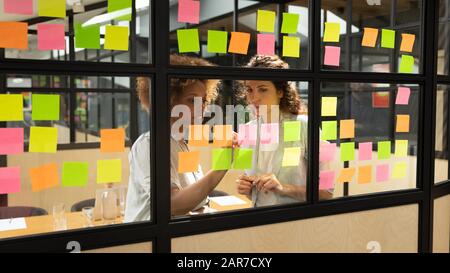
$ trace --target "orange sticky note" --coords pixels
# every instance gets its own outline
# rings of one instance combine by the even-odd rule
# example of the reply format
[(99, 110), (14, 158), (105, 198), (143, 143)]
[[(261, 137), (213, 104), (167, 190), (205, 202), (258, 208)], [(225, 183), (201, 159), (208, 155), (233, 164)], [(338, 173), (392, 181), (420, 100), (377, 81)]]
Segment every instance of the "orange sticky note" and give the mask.
[(397, 115), (396, 130), (396, 132), (409, 132), (410, 116), (408, 115)]
[(28, 23), (18, 22), (0, 22), (0, 48), (26, 49), (28, 49)]
[(103, 152), (124, 152), (125, 150), (125, 130), (122, 128), (119, 128), (115, 129), (103, 129), (100, 131), (101, 139), (100, 151)]
[(403, 33), (402, 36), (402, 40), (401, 44), (400, 51), (408, 52), (412, 52), (415, 40), (415, 35), (413, 34), (409, 34)]
[(378, 29), (370, 28), (364, 28), (364, 33), (362, 41), (362, 46), (369, 47), (375, 47), (376, 45), (377, 40), (378, 36)]
[(200, 159), (200, 151), (191, 151), (189, 152), (179, 152), (178, 155), (178, 173), (197, 172), (198, 170), (199, 163)]
[(354, 119), (351, 119), (347, 120), (341, 120), (340, 123), (340, 137), (341, 139), (348, 138), (354, 138), (355, 134), (355, 121)]
[(372, 179), (372, 166), (368, 165), (370, 166), (362, 166), (358, 168), (358, 183), (361, 184), (370, 183)]
[(232, 125), (216, 125), (214, 126), (213, 145), (216, 147), (228, 147), (232, 146), (232, 133), (233, 135)]
[(209, 125), (189, 125), (189, 133), (188, 144), (191, 146), (207, 146), (209, 143)]
[(55, 187), (59, 184), (58, 168), (56, 163), (52, 163), (44, 165), (38, 167), (29, 169), (29, 174), (31, 181), (32, 191), (35, 192)]
[(338, 184), (339, 183), (350, 182), (352, 181), (356, 171), (354, 167), (350, 167), (352, 168), (345, 168), (341, 170), (339, 175), (337, 179)]
[(250, 35), (249, 33), (237, 32), (232, 32), (228, 51), (230, 52), (228, 53), (233, 53), (246, 55), (247, 54), (250, 41)]

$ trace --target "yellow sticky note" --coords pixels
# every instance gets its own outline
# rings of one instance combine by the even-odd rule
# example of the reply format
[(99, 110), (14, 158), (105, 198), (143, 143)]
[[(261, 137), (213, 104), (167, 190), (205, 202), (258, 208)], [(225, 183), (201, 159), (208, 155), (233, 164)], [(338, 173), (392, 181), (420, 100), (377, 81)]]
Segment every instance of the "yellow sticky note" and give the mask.
[(121, 159), (115, 159), (111, 160), (98, 160), (97, 163), (97, 183), (120, 183), (122, 180), (122, 163)]
[(355, 120), (353, 119), (349, 119), (347, 120), (341, 120), (340, 123), (340, 139), (349, 138), (354, 138), (355, 136)]
[(258, 10), (257, 13), (257, 31), (262, 32), (268, 32), (273, 33), (275, 29), (275, 25), (276, 13), (272, 11), (262, 10)]
[(392, 178), (395, 179), (402, 179), (406, 177), (407, 173), (407, 163), (405, 162), (397, 162), (399, 163), (395, 163), (392, 174)]
[(396, 140), (395, 143), (395, 156), (398, 157), (406, 157), (408, 154), (408, 140)]
[(65, 18), (66, 16), (66, 1), (64, 0), (38, 0), (38, 16), (47, 17)]
[(348, 182), (352, 182), (354, 176), (356, 171), (354, 167), (350, 167), (352, 168), (345, 168), (341, 170), (339, 175), (337, 179), (337, 182), (340, 183)]
[(323, 40), (325, 42), (339, 42), (340, 38), (340, 24), (338, 23), (326, 22), (325, 24), (325, 28)]
[(128, 51), (129, 45), (129, 30), (127, 26), (106, 26), (105, 39), (105, 43), (104, 48), (110, 50), (115, 50)]
[(322, 97), (321, 114), (323, 116), (336, 116), (337, 104), (337, 97)]
[(300, 37), (287, 36), (283, 36), (283, 50), (282, 55), (285, 57), (290, 57), (299, 58), (300, 56)]
[(364, 28), (364, 32), (362, 42), (362, 46), (369, 47), (375, 47), (376, 45), (377, 40), (378, 36), (378, 29), (372, 28)]
[(403, 33), (402, 36), (402, 40), (401, 44), (400, 51), (408, 52), (412, 52), (415, 40), (415, 35), (413, 34), (409, 34)]
[(56, 153), (57, 149), (58, 132), (57, 128), (51, 127), (30, 127), (30, 131), (29, 152), (38, 153)]
[(396, 130), (396, 132), (409, 132), (410, 116), (408, 115), (397, 115)]
[(292, 147), (288, 148), (285, 148), (282, 162), (282, 167), (286, 167), (299, 166), (300, 162), (301, 152), (301, 148), (299, 147)]
[(4, 94), (0, 95), (0, 121), (23, 121), (24, 117), (23, 116), (23, 96), (19, 94), (20, 95), (14, 94)]

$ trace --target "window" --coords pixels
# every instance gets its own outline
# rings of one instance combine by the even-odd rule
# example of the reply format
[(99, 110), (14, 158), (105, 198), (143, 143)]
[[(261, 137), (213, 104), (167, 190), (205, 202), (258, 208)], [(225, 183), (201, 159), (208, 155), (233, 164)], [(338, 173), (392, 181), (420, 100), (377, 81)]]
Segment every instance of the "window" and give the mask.
[(448, 104), (449, 86), (441, 84), (437, 86), (437, 94), (436, 117), (436, 127), (435, 158), (435, 183), (449, 180), (448, 171), (449, 167), (448, 162), (448, 150), (449, 140), (448, 129), (449, 111)]

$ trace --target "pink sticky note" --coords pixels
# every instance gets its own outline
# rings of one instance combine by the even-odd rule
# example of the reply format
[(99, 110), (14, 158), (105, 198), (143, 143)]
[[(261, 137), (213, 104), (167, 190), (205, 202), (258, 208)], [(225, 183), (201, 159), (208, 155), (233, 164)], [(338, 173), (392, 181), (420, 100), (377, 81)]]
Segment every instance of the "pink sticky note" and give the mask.
[(256, 136), (257, 130), (256, 125), (246, 124), (240, 124), (239, 127), (238, 139), (238, 143), (245, 146), (252, 145), (256, 145)]
[(389, 165), (387, 164), (382, 164), (384, 165), (380, 165), (376, 166), (376, 180), (377, 182), (388, 181), (389, 179)]
[(358, 150), (359, 156), (359, 160), (371, 160), (372, 158), (372, 142), (367, 142), (363, 143), (359, 143)]
[(178, 3), (178, 21), (181, 23), (188, 23), (197, 24), (199, 23), (200, 11), (200, 1), (188, 0), (179, 0)]
[(38, 24), (37, 28), (38, 36), (38, 50), (65, 50), (65, 35), (64, 24)]
[(261, 135), (260, 142), (263, 144), (274, 144), (279, 143), (279, 124), (277, 123), (266, 123), (261, 125)]
[(272, 34), (258, 34), (257, 37), (257, 54), (262, 55), (275, 55), (275, 36)]
[(33, 13), (33, 0), (5, 0), (4, 3), (4, 13), (18, 14), (27, 15), (32, 15)]
[(4, 168), (0, 168), (0, 194), (7, 194), (20, 192), (20, 168), (18, 167), (6, 167)]
[(0, 155), (16, 154), (23, 153), (24, 149), (24, 132), (23, 128), (0, 128)]
[(325, 143), (320, 145), (320, 151), (319, 158), (320, 162), (325, 162), (332, 161), (335, 159), (336, 149), (336, 143)]
[(340, 59), (341, 49), (340, 47), (330, 46), (325, 46), (325, 52), (324, 63), (325, 65), (334, 66), (339, 66), (340, 64)]
[(404, 87), (399, 87), (398, 90), (396, 100), (396, 104), (399, 105), (408, 105), (409, 101), (410, 94), (411, 92), (410, 88)]
[(321, 190), (332, 189), (334, 188), (335, 172), (336, 171), (324, 171), (320, 173), (320, 177), (319, 188)]

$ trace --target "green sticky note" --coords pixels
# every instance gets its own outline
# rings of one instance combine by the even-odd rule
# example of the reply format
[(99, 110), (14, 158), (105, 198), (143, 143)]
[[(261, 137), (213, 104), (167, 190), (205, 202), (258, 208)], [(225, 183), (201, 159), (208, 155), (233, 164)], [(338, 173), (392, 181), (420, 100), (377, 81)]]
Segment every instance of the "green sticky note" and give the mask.
[(258, 10), (257, 15), (257, 31), (262, 32), (269, 32), (273, 33), (275, 29), (275, 25), (276, 13), (272, 11), (262, 10)]
[(351, 161), (355, 159), (355, 143), (353, 142), (348, 142), (346, 143), (341, 143), (340, 148), (340, 155), (341, 161)]
[(51, 127), (34, 127), (34, 126), (30, 128), (30, 131), (29, 152), (36, 153), (56, 153), (57, 149), (58, 132), (57, 128)]
[(299, 58), (300, 56), (300, 37), (284, 36), (283, 39), (283, 50), (282, 55), (285, 57), (292, 57)]
[(252, 169), (253, 153), (253, 149), (236, 149), (235, 152), (235, 158), (234, 162), (233, 169), (244, 170), (248, 169)]
[(301, 131), (301, 125), (300, 121), (287, 121), (285, 122), (284, 123), (284, 142), (297, 141), (301, 140), (300, 139)]
[(324, 140), (336, 140), (337, 138), (337, 121), (324, 121), (322, 122), (322, 126), (321, 139)]
[(67, 187), (82, 187), (87, 185), (89, 174), (89, 166), (87, 162), (65, 162), (63, 163), (62, 174), (62, 186)]
[(405, 162), (397, 162), (399, 163), (395, 163), (392, 173), (392, 178), (395, 179), (401, 179), (406, 177), (407, 173), (407, 163)]
[(92, 49), (100, 49), (100, 26), (97, 24), (92, 25), (84, 27), (83, 28), (81, 23), (76, 23), (75, 26), (75, 47), (77, 48)]
[(178, 41), (179, 53), (198, 52), (200, 51), (200, 46), (198, 29), (180, 29), (178, 30), (177, 31), (177, 37)]
[(231, 169), (232, 155), (232, 149), (230, 148), (224, 148), (222, 149), (213, 149), (212, 152), (212, 170), (226, 170)]
[(323, 40), (325, 42), (339, 42), (340, 38), (340, 24), (338, 23), (326, 22), (325, 24), (325, 28)]
[(378, 159), (389, 159), (391, 155), (391, 142), (389, 141), (380, 141), (382, 142), (378, 142)]
[(228, 32), (224, 31), (222, 31), (208, 30), (208, 32), (207, 51), (211, 53), (227, 53)]
[(398, 157), (406, 157), (408, 154), (408, 140), (396, 140), (395, 143), (395, 156)]
[(111, 160), (98, 160), (97, 163), (97, 183), (120, 183), (122, 180), (122, 161), (119, 159), (115, 159)]
[(299, 166), (300, 162), (301, 152), (301, 148), (299, 147), (291, 147), (289, 148), (285, 148), (284, 151), (282, 163), (282, 167), (290, 167)]
[(414, 57), (409, 55), (402, 55), (400, 62), (399, 72), (402, 73), (413, 73), (414, 63)]
[(60, 95), (38, 94), (32, 94), (32, 120), (39, 121), (39, 120), (50, 121), (60, 120)]
[(48, 17), (65, 18), (66, 16), (66, 1), (64, 0), (38, 0), (38, 16), (43, 17)]
[(299, 20), (299, 14), (287, 13), (283, 13), (283, 19), (282, 24), (281, 33), (288, 34), (293, 34), (297, 33), (298, 26)]
[(381, 47), (386, 48), (391, 48), (391, 49), (395, 48), (395, 32), (394, 30), (382, 29)]
[(24, 120), (23, 111), (23, 95), (19, 94), (0, 94), (0, 121), (22, 121)]
[(127, 26), (106, 26), (105, 39), (105, 41), (104, 48), (110, 50), (115, 50), (128, 51), (129, 45), (129, 30)]
[(123, 16), (116, 18), (114, 18), (114, 20), (127, 21), (131, 21), (132, 17), (131, 19), (132, 13), (131, 15), (132, 0), (108, 0), (108, 10), (107, 8), (108, 13), (126, 9), (129, 9), (129, 14), (127, 11), (127, 14)]

